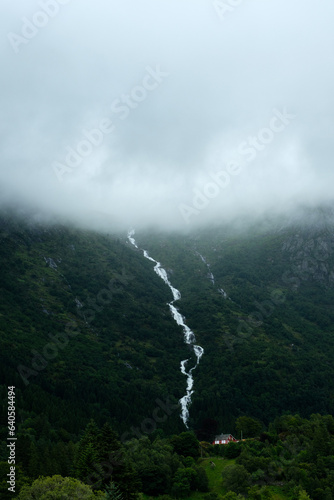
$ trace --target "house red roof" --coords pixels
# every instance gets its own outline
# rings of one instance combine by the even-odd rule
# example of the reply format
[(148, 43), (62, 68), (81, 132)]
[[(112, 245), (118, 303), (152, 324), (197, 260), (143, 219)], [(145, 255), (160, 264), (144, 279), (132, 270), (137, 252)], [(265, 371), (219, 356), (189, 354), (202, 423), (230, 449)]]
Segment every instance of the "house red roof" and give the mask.
[(222, 434), (217, 436), (216, 436), (213, 443), (211, 444), (227, 444), (230, 442), (237, 442), (239, 441), (235, 438), (234, 438), (232, 434)]

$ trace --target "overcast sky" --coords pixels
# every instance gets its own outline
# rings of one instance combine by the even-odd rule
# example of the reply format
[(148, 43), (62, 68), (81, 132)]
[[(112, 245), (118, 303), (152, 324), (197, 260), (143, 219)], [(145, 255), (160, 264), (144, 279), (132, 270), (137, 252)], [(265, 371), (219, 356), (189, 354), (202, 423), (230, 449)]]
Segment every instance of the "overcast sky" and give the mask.
[(168, 228), (187, 228), (244, 214), (292, 210), (298, 205), (323, 203), (333, 199), (334, 29), (334, 4), (332, 0), (219, 0), (2, 0), (0, 21), (1, 49), (1, 195), (2, 199), (30, 205), (44, 213), (50, 212), (95, 225), (101, 218), (112, 227), (140, 227), (149, 223)]

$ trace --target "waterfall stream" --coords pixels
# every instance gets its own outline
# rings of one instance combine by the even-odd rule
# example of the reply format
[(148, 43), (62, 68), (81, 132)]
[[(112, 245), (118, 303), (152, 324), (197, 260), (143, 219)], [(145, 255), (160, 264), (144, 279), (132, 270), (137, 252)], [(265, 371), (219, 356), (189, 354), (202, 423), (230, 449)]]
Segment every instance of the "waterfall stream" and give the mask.
[(211, 270), (210, 266), (207, 262), (205, 258), (198, 252), (197, 253), (201, 259), (203, 263), (207, 266), (208, 272), (208, 279), (213, 283), (211, 284), (215, 284), (215, 281), (214, 276)]
[[(213, 286), (215, 283), (215, 279), (213, 274), (211, 270), (210, 263), (209, 265), (205, 257), (197, 251), (196, 252), (196, 253), (200, 258), (202, 261), (206, 266), (208, 270), (208, 274), (207, 275), (208, 279), (212, 282)], [(219, 288), (218, 290), (225, 299), (229, 298), (227, 294), (224, 290), (223, 288)]]
[[(196, 340), (195, 335), (189, 327), (185, 323), (185, 319), (177, 309), (174, 304), (177, 301), (181, 299), (181, 295), (180, 291), (173, 287), (168, 278), (166, 270), (162, 268), (160, 263), (151, 257), (146, 250), (142, 250), (145, 258), (146, 258), (155, 264), (154, 270), (158, 275), (169, 287), (173, 296), (173, 300), (168, 305), (174, 319), (178, 325), (182, 326), (183, 330), (185, 343), (191, 346), (196, 357), (196, 364), (187, 371), (186, 368), (189, 358), (182, 361), (180, 367), (182, 375), (183, 373), (187, 378), (187, 383), (186, 394), (180, 399), (181, 409), (181, 415), (179, 415), (188, 429), (189, 411), (189, 407), (191, 403), (191, 397), (194, 391), (193, 392), (194, 381), (192, 373), (197, 366), (201, 358), (204, 353), (204, 349), (200, 346), (195, 344)], [(135, 248), (139, 249), (134, 238), (135, 232), (133, 229), (128, 232), (128, 240)]]

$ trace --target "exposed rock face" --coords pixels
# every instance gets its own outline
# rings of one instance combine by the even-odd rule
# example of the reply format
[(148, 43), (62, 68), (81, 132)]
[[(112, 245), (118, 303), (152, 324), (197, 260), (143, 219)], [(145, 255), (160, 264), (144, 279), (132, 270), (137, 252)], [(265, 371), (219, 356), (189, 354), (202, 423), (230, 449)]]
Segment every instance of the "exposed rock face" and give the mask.
[(312, 279), (328, 286), (333, 286), (334, 282), (334, 231), (310, 231), (296, 234), (286, 239), (283, 244), (282, 250), (287, 253), (291, 265), (291, 269), (295, 276), (303, 280), (307, 280)]
[(51, 266), (51, 268), (56, 270), (58, 266), (57, 265), (53, 259), (52, 258), (48, 258), (44, 257), (45, 262), (47, 263), (50, 268)]

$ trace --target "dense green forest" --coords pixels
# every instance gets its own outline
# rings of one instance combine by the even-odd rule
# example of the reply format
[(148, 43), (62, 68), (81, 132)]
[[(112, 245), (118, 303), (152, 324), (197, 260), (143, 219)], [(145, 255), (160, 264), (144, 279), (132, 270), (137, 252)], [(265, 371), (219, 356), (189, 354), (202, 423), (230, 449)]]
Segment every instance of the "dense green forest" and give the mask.
[[(205, 419), (215, 417), (221, 426), (233, 427), (235, 417), (245, 414), (258, 418), (267, 424), (284, 411), (298, 412), (305, 417), (317, 412), (334, 414), (334, 236), (333, 225), (312, 226), (253, 228), (236, 233), (227, 228), (210, 229), (187, 237), (144, 234), (138, 242), (169, 269), (174, 285), (182, 291), (182, 311), (205, 353), (197, 370), (191, 415), (193, 428), (199, 429)], [(199, 257), (199, 253), (205, 258), (215, 279), (214, 285), (209, 278), (207, 266)], [(229, 296), (225, 299), (219, 289), (224, 290)]]
[[(17, 406), (23, 412), (22, 421), (32, 419), (30, 427), (34, 428), (34, 418), (44, 418), (58, 431), (76, 435), (91, 417), (102, 423), (108, 418), (119, 431), (124, 431), (151, 414), (157, 404), (155, 400), (177, 402), (184, 392), (182, 385), (184, 381), (179, 369), (180, 360), (187, 355), (182, 336), (164, 305), (169, 298), (168, 290), (138, 253), (115, 237), (57, 227), (50, 228), (41, 226), (25, 227), (18, 221), (4, 221), (0, 249), (2, 265), (0, 324), (1, 332), (1, 379), (4, 398), (7, 385), (16, 385)], [(176, 412), (166, 425), (173, 431), (183, 430), (182, 422)]]
[[(41, 499), (83, 499), (154, 500), (188, 499), (221, 500), (243, 500), (247, 498), (254, 500), (332, 500), (334, 493), (334, 419), (332, 415), (322, 416), (314, 413), (308, 420), (296, 415), (278, 416), (266, 431), (257, 420), (241, 416), (236, 422), (236, 428), (248, 435), (256, 435), (227, 445), (214, 445), (197, 439), (193, 432), (183, 432), (165, 439), (158, 435), (143, 436), (121, 443), (117, 435), (107, 422), (100, 429), (93, 420), (89, 422), (77, 443), (57, 442), (52, 466), (54, 474), (47, 476), (48, 466), (45, 461), (39, 467), (38, 458), (32, 442), (32, 451), (26, 450), (21, 454), (16, 466), (17, 472), (17, 498), (22, 500)], [(0, 484), (1, 499), (11, 498), (5, 479)], [(7, 466), (7, 462), (1, 462), (0, 467), (4, 478)], [(45, 460), (49, 457), (50, 449), (46, 453)]]
[[(183, 340), (183, 331), (172, 319), (167, 303), (171, 300), (170, 290), (154, 272), (152, 264), (127, 241), (126, 234), (101, 234), (64, 225), (47, 225), (3, 211), (0, 218), (1, 295), (0, 306), (1, 441), (0, 458), (3, 478), (7, 473), (7, 386), (16, 386), (17, 488), (43, 477), (60, 476), (46, 481), (65, 489), (82, 489), (82, 498), (107, 494), (111, 498), (136, 498), (139, 493), (154, 497), (165, 494), (177, 498), (205, 498), (214, 500), (219, 495), (244, 495), (254, 498), (293, 498), (331, 499), (333, 479), (334, 389), (334, 233), (332, 224), (288, 225), (277, 223), (236, 230), (226, 227), (214, 227), (184, 235), (151, 231), (136, 234), (137, 245), (162, 263), (172, 283), (183, 295), (177, 306), (205, 352), (194, 374), (194, 383), (188, 433), (180, 417), (180, 399), (186, 392), (186, 380), (180, 371), (180, 361), (192, 355)], [(233, 432), (239, 439), (241, 431), (257, 439), (215, 449), (209, 445), (216, 433)], [(240, 427), (242, 417), (258, 423), (252, 436)], [(245, 478), (244, 489), (233, 488), (233, 472)], [(211, 470), (208, 456), (218, 456), (217, 472)], [(230, 482), (221, 475), (227, 465), (232, 466)], [(13, 498), (2, 482), (2, 498)], [(20, 498), (42, 498), (39, 493), (32, 497), (27, 490)]]

